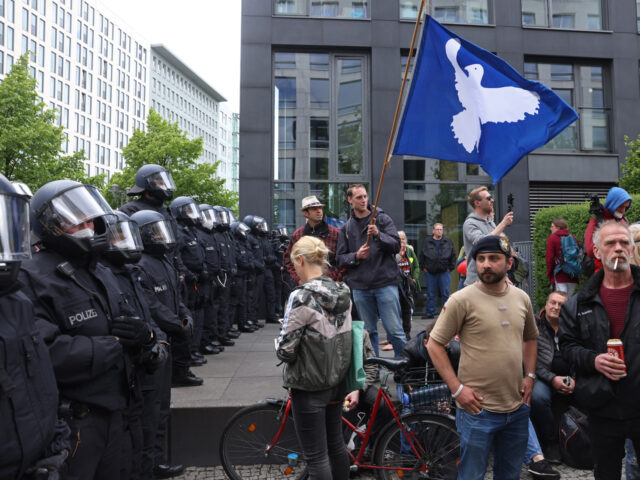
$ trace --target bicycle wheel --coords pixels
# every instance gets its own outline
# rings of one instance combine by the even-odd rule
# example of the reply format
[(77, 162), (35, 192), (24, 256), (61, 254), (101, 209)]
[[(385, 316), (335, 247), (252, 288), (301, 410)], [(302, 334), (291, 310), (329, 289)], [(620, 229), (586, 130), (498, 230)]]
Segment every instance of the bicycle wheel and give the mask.
[(376, 447), (374, 455), (374, 465), (386, 468), (378, 471), (380, 478), (384, 480), (399, 479), (455, 479), (457, 475), (457, 465), (459, 457), (459, 438), (454, 421), (442, 416), (423, 413), (412, 413), (401, 418), (404, 427), (414, 440), (413, 445), (418, 453), (417, 455), (408, 439), (394, 420), (383, 432)]
[[(226, 474), (233, 480), (253, 479), (257, 478), (274, 480), (283, 479), (292, 479), (301, 480), (307, 477), (306, 464), (303, 459), (302, 451), (295, 433), (292, 415), (289, 416), (282, 434), (270, 452), (266, 455), (266, 448), (272, 442), (280, 427), (284, 406), (277, 404), (264, 403), (241, 409), (232, 417), (223, 430), (220, 442), (220, 458)], [(293, 453), (299, 455), (296, 466), (290, 465), (288, 456)]]

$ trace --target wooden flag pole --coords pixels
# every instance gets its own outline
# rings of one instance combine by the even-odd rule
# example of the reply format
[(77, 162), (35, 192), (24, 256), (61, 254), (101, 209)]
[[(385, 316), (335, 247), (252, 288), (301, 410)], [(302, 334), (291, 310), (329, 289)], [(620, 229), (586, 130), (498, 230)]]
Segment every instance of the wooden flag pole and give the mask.
[[(420, 5), (412, 38), (409, 54), (405, 68), (401, 88), (398, 99), (390, 135), (386, 151), (385, 158), (374, 205), (371, 217), (370, 225), (374, 225), (376, 212), (387, 166), (390, 161), (390, 154), (396, 130), (397, 122), (402, 103), (406, 83), (413, 54), (418, 31), (422, 17), (423, 10), (427, 0), (422, 0)], [(367, 235), (367, 240), (365, 245), (368, 246), (370, 241), (370, 235)]]

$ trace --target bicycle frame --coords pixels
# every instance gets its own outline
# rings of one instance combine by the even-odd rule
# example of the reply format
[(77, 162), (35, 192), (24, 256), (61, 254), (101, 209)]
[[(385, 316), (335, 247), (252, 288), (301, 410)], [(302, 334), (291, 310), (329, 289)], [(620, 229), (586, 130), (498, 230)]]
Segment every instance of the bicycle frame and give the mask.
[(394, 420), (399, 426), (415, 455), (420, 458), (425, 451), (416, 439), (414, 433), (406, 431), (398, 413), (389, 396), (386, 390), (386, 386), (382, 385), (378, 391), (370, 417), (367, 423), (367, 427), (364, 433), (359, 431), (356, 427), (343, 416), (342, 419), (343, 423), (347, 425), (351, 431), (355, 433), (362, 438), (362, 442), (355, 457), (351, 451), (347, 451), (353, 463), (359, 468), (366, 468), (378, 470), (395, 470), (412, 471), (413, 469), (409, 467), (399, 467), (395, 466), (389, 467), (378, 466), (371, 463), (361, 463), (372, 432), (379, 409), (383, 401), (386, 404), (393, 416)]
[[(382, 386), (378, 391), (370, 417), (367, 423), (367, 427), (364, 433), (359, 431), (356, 426), (343, 417), (342, 418), (343, 423), (353, 432), (362, 438), (362, 442), (355, 457), (351, 451), (347, 451), (353, 464), (359, 468), (364, 468), (380, 470), (395, 470), (412, 471), (412, 467), (403, 467), (393, 466), (389, 467), (377, 466), (370, 462), (366, 463), (362, 462), (366, 448), (370, 441), (373, 428), (379, 410), (383, 402), (384, 402), (391, 412), (395, 422), (398, 424), (404, 436), (415, 455), (419, 458), (424, 454), (424, 450), (412, 432), (406, 430), (403, 425), (399, 414), (386, 391), (386, 387)], [(280, 438), (291, 413), (291, 397), (289, 393), (287, 401), (282, 403), (284, 409), (280, 423), (280, 426), (274, 437), (265, 448), (265, 457), (267, 457), (278, 442)]]

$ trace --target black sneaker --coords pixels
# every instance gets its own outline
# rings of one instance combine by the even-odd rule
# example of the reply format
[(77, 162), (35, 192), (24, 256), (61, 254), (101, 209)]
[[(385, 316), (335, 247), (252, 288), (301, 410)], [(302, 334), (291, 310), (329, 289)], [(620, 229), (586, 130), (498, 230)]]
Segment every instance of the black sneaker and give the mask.
[(538, 461), (529, 463), (528, 470), (532, 475), (534, 479), (547, 480), (556, 480), (560, 479), (560, 472), (554, 469), (549, 462), (545, 459)]

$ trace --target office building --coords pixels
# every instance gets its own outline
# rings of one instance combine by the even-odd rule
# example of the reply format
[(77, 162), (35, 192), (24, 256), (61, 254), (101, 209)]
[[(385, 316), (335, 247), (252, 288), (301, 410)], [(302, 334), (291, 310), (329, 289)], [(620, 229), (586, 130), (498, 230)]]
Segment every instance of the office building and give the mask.
[(123, 165), (121, 149), (126, 144), (134, 128), (144, 128), (148, 107), (148, 91), (149, 47), (100, 8), (81, 0), (0, 0), (0, 80), (6, 74), (19, 56), (30, 50), (30, 72), (38, 83), (38, 93), (45, 103), (58, 110), (57, 123), (64, 127), (69, 140), (61, 147), (65, 153), (85, 150), (87, 175), (105, 173), (108, 179), (112, 173), (121, 169)]
[[(243, 0), (242, 21), (240, 184), (240, 213), (254, 213), (291, 228), (304, 224), (299, 204), (304, 196), (316, 194), (326, 203), (328, 214), (346, 219), (348, 208), (345, 191), (350, 182), (368, 185), (372, 204), (376, 194), (420, 0)], [(584, 200), (586, 193), (604, 193), (618, 179), (626, 151), (624, 137), (636, 138), (640, 129), (640, 23), (637, 3), (632, 0), (429, 0), (429, 13), (456, 33), (506, 60), (525, 77), (544, 83), (566, 100), (579, 114), (581, 118), (545, 146), (529, 154), (493, 188), (498, 220), (506, 213), (506, 194), (514, 194), (516, 222), (507, 232), (513, 240), (529, 240), (532, 215), (543, 206)], [(445, 233), (461, 246), (461, 226), (470, 209), (466, 202), (467, 192), (480, 185), (491, 185), (491, 179), (476, 165), (410, 157), (391, 157), (379, 205), (405, 230), (414, 246), (430, 233), (434, 222), (444, 223)]]
[(218, 177), (225, 178), (227, 189), (232, 186), (232, 114), (225, 105), (226, 99), (166, 48), (162, 45), (151, 45), (152, 62), (151, 67), (151, 83), (150, 104), (164, 119), (178, 123), (179, 127), (187, 133), (188, 138), (203, 137), (203, 152), (199, 161), (210, 163), (220, 162), (217, 173)]

